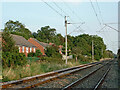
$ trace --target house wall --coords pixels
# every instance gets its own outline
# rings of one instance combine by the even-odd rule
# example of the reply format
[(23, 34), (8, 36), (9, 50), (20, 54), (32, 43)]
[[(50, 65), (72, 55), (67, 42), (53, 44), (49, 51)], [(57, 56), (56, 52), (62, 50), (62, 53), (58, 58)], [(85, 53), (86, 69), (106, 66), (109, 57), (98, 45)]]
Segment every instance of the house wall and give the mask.
[(19, 48), (19, 53), (22, 53), (22, 48), (23, 47), (19, 46), (20, 50)]
[[(24, 53), (27, 58), (27, 56), (28, 54), (29, 52), (30, 54), (30, 47), (28, 47), (28, 52), (27, 54), (26, 50), (26, 47), (24, 45)], [(20, 50), (19, 48), (19, 53), (23, 53), (22, 50), (22, 46), (19, 46)], [(32, 48), (32, 52), (34, 52), (34, 48)], [(35, 47), (35, 51), (36, 53), (36, 49)]]
[(37, 49), (39, 49), (41, 51), (42, 55), (45, 55), (44, 47), (37, 42), (31, 38), (28, 40), (28, 41), (33, 44), (33, 45), (37, 47)]

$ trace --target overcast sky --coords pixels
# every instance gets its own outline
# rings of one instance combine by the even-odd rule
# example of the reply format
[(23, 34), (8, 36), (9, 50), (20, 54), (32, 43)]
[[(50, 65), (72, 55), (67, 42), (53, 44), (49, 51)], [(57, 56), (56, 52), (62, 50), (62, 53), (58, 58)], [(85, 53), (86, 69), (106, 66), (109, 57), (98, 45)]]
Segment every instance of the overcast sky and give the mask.
[[(64, 17), (65, 15), (70, 16), (66, 19), (71, 23), (76, 23), (78, 24), (74, 24), (68, 25), (68, 33), (70, 33), (74, 36), (85, 33), (92, 35), (96, 35), (101, 36), (104, 40), (105, 44), (107, 45), (107, 49), (109, 49), (113, 51), (115, 53), (117, 53), (118, 45), (118, 35), (116, 31), (107, 27), (102, 30), (101, 32), (96, 32), (98, 31), (104, 26), (103, 23), (116, 23), (118, 22), (118, 4), (117, 0), (114, 0), (115, 2), (112, 0), (109, 0), (113, 2), (101, 2), (96, 3), (95, 0), (92, 3), (93, 5), (93, 7), (91, 6), (91, 2), (80, 2), (84, 0), (82, 0), (79, 2), (71, 2), (67, 0), (60, 0), (63, 2), (56, 2), (54, 3), (55, 0), (49, 0), (52, 2), (47, 2), (47, 4), (46, 4), (40, 0), (39, 1), (41, 2), (29, 2), (31, 0), (26, 0), (27, 2), (14, 2), (16, 0), (9, 0), (13, 2), (9, 2), (7, 0), (3, 0), (2, 4), (1, 2), (0, 5), (1, 7), (0, 7), (2, 15), (0, 18), (0, 20), (2, 19), (1, 25), (2, 27), (0, 28), (4, 28), (4, 24), (8, 21), (11, 20), (15, 21), (17, 20), (24, 24), (25, 24), (25, 26), (33, 32), (35, 32), (42, 27), (49, 25), (52, 28), (56, 28), (57, 32), (57, 33), (61, 33), (64, 37), (65, 36)], [(81, 28), (73, 32), (71, 32), (77, 28), (82, 22), (86, 22), (81, 26)], [(117, 29), (117, 24), (107, 24), (109, 25), (116, 29)], [(47, 5), (49, 5), (53, 7), (58, 13), (57, 13), (52, 9)], [(97, 14), (98, 18), (98, 20), (94, 11), (94, 10), (94, 8)], [(100, 20), (101, 24), (100, 26), (99, 22)], [(89, 1), (91, 0), (87, 0), (85, 1)], [(59, 8), (57, 7), (58, 5), (59, 7)], [(39, 0), (35, 0), (37, 1)], [(70, 0), (72, 1), (74, 0)]]

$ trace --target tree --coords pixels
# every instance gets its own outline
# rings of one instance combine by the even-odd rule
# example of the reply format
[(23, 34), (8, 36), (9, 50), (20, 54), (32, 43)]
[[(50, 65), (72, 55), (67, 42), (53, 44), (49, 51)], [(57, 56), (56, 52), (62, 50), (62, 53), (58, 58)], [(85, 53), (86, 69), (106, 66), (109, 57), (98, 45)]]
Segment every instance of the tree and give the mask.
[(25, 27), (25, 25), (24, 25), (18, 21), (14, 21), (10, 20), (9, 21), (5, 23), (5, 29), (3, 29), (7, 32), (11, 32), (9, 33), (14, 34), (22, 36), (27, 39), (31, 38), (29, 37), (33, 37), (33, 36), (30, 30)]
[(54, 44), (54, 40), (56, 35), (56, 29), (52, 28), (48, 27), (50, 26), (44, 26), (46, 27), (42, 27), (40, 31), (39, 29), (37, 32), (37, 37), (35, 34), (34, 32), (34, 34), (36, 37), (37, 39), (37, 40), (45, 42), (49, 43), (47, 42), (53, 42)]
[(13, 40), (12, 36), (10, 36), (10, 33), (5, 31), (2, 33), (2, 47), (3, 45), (2, 50), (4, 52), (12, 52), (16, 51), (17, 53), (18, 50), (16, 46), (15, 47), (15, 42)]
[(82, 52), (80, 48), (79, 47), (76, 47), (72, 48), (72, 55), (73, 53), (76, 57), (77, 56), (81, 55)]
[(2, 47), (3, 45), (2, 50), (3, 48), (2, 55), (2, 59), (3, 67), (13, 67), (17, 65), (22, 65), (26, 64), (27, 60), (26, 62), (26, 58), (25, 55), (23, 53), (19, 53), (18, 48), (19, 47), (15, 46), (15, 43), (12, 38), (9, 32), (4, 31), (2, 35), (2, 40), (3, 38), (2, 43)]
[(53, 46), (49, 47), (48, 47), (45, 52), (45, 53), (48, 57), (52, 57), (61, 58), (62, 57), (61, 54), (60, 54), (57, 46), (51, 47)]

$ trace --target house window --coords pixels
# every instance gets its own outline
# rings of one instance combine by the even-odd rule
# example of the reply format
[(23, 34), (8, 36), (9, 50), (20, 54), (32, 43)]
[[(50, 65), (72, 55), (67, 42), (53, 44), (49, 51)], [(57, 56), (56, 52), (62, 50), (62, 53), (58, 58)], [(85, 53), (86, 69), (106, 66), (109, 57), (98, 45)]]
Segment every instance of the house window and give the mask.
[(26, 47), (26, 51), (28, 54), (28, 47)]
[(30, 46), (30, 52), (32, 52), (32, 48)]
[(20, 51), (20, 46), (19, 48), (19, 53)]
[(22, 51), (24, 54), (24, 46), (22, 46)]
[(35, 49), (34, 47), (34, 51), (35, 53)]

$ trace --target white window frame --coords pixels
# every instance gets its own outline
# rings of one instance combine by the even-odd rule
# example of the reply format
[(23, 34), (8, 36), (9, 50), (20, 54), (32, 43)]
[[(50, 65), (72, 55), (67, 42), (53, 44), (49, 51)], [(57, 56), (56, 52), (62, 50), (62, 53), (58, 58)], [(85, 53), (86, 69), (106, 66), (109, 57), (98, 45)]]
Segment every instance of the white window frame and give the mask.
[(32, 47), (30, 47), (30, 52), (32, 52)]
[(33, 50), (35, 53), (35, 48)]
[(21, 47), (19, 45), (19, 52), (20, 54), (20, 49)]
[(26, 47), (26, 53), (28, 53), (28, 47)]
[(22, 51), (24, 54), (24, 46), (22, 46)]

